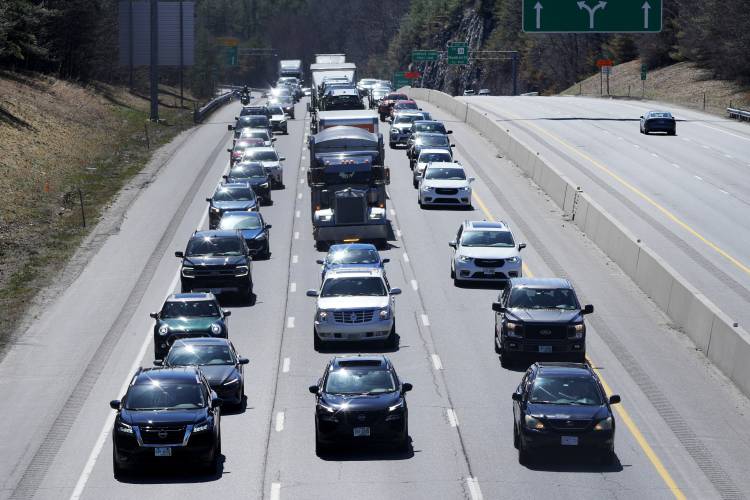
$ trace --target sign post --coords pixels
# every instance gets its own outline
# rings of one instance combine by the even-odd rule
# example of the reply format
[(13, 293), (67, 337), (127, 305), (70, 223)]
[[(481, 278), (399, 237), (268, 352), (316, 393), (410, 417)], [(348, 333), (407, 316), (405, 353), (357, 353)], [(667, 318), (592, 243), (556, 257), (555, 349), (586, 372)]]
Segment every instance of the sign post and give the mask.
[(523, 0), (523, 17), (522, 26), (524, 32), (537, 33), (631, 33), (660, 32), (662, 28), (662, 14), (663, 0), (620, 0), (616, 1), (594, 0), (565, 1), (553, 0)]
[(647, 65), (645, 64), (641, 64), (641, 71), (642, 91), (642, 97), (645, 97), (645, 82), (647, 78)]
[(447, 53), (447, 63), (450, 65), (464, 65), (468, 64), (469, 54), (469, 47), (467, 42), (449, 42)]

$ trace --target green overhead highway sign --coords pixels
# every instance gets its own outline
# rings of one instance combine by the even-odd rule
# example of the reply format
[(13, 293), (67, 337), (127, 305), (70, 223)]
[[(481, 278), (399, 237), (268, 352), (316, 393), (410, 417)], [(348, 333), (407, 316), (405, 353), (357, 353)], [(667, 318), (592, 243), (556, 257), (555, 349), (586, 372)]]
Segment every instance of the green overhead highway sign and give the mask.
[(439, 52), (435, 50), (412, 50), (412, 62), (422, 62), (437, 61), (439, 56)]
[(523, 31), (533, 33), (591, 33), (660, 32), (662, 28), (662, 0), (523, 0)]
[(228, 66), (238, 66), (238, 46), (224, 46), (225, 56), (225, 64)]
[(469, 54), (469, 47), (467, 42), (452, 42), (448, 44), (447, 57), (447, 63), (450, 65), (463, 65), (468, 64)]
[(407, 86), (411, 84), (410, 80), (405, 76), (407, 72), (403, 71), (394, 72), (393, 81), (394, 88), (396, 89)]

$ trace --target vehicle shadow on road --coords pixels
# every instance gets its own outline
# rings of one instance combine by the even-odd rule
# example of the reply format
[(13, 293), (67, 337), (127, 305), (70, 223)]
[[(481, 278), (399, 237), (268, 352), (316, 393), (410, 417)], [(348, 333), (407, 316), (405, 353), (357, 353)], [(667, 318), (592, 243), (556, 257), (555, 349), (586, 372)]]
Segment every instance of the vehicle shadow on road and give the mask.
[(616, 454), (611, 464), (602, 464), (597, 461), (595, 455), (586, 453), (582, 451), (549, 451), (538, 455), (529, 463), (525, 465), (528, 469), (536, 471), (581, 473), (605, 473), (620, 472), (625, 469)]
[(248, 300), (238, 295), (223, 295), (219, 297), (219, 302), (222, 307), (230, 307), (234, 308), (243, 307), (250, 307), (254, 306), (257, 302), (258, 296), (254, 293), (252, 293), (249, 300)]
[(207, 473), (200, 469), (191, 465), (169, 464), (147, 467), (131, 471), (116, 478), (117, 481), (128, 484), (172, 484), (203, 483), (215, 481), (220, 479), (224, 473), (224, 464), (227, 457), (220, 455), (219, 464), (215, 473)]
[(321, 346), (317, 352), (321, 353), (342, 354), (353, 353), (368, 354), (366, 353), (374, 354), (393, 353), (399, 351), (400, 347), (400, 336), (395, 334), (396, 340), (392, 345), (388, 345), (381, 341), (347, 342), (332, 342)]
[(353, 444), (349, 445), (343, 445), (318, 456), (321, 460), (328, 461), (388, 461), (407, 460), (413, 458), (416, 453), (410, 442), (408, 449), (402, 450), (395, 449), (384, 445), (377, 445), (357, 446)]
[(494, 281), (496, 282), (488, 281), (462, 281), (454, 285), (458, 288), (467, 289), (501, 290), (505, 287), (505, 282)]

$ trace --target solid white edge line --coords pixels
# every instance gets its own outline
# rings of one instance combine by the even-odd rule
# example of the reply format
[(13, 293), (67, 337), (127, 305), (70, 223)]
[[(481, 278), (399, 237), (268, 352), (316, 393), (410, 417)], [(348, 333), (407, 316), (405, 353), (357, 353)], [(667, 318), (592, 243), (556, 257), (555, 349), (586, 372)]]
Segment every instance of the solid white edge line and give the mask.
[(421, 320), (423, 324), (423, 326), (430, 326), (430, 324), (429, 319), (427, 314), (421, 314)]
[(473, 500), (483, 500), (483, 497), (477, 478), (472, 477), (468, 477), (466, 480), (470, 495)]
[(276, 419), (275, 428), (276, 432), (280, 432), (283, 431), (284, 427), (284, 422), (285, 416), (283, 411), (281, 411), (276, 414)]
[(451, 427), (457, 427), (459, 424), (457, 416), (455, 412), (452, 408), (446, 408), (446, 412), (449, 423)]
[(284, 358), (282, 366), (282, 372), (284, 373), (288, 373), (290, 369), (290, 363), (291, 361), (289, 357), (285, 357), (287, 358)]
[(273, 482), (271, 485), (270, 496), (270, 500), (280, 500), (280, 492), (281, 484), (278, 482)]
[(431, 357), (433, 365), (434, 370), (442, 370), (443, 368), (442, 362), (438, 354), (432, 354)]

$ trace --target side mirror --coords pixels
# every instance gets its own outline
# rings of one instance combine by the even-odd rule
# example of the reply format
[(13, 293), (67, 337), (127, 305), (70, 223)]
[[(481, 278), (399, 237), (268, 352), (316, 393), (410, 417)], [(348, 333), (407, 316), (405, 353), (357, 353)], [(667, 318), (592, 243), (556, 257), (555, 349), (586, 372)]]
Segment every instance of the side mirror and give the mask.
[(448, 246), (455, 249), (456, 247), (457, 249), (457, 243), (456, 241), (452, 241), (448, 243)]
[(501, 303), (495, 302), (492, 305), (492, 310), (499, 313), (502, 313), (506, 311), (506, 309)]
[(592, 314), (594, 311), (594, 306), (591, 304), (586, 304), (581, 312), (583, 315)]
[(227, 125), (228, 130), (230, 131), (234, 130), (235, 127), (233, 125), (229, 124), (230, 125)]
[(382, 259), (382, 262), (383, 264), (391, 262), (390, 261), (390, 259), (389, 258), (386, 258)]
[(280, 158), (279, 156), (279, 161), (285, 161), (286, 159), (286, 157), (282, 156)]
[(250, 359), (241, 357), (241, 358), (238, 359), (238, 364), (242, 365), (246, 365), (249, 364), (249, 360)]
[(518, 401), (518, 402), (522, 401), (522, 394), (517, 392), (514, 392), (512, 395), (512, 400), (514, 401)]
[(267, 229), (271, 229), (273, 226), (270, 224), (266, 224), (265, 227)]
[(175, 257), (182, 258), (184, 258), (184, 253), (181, 251), (176, 251), (175, 253)]
[(316, 290), (311, 289), (306, 291), (306, 296), (311, 297), (317, 297), (319, 296), (319, 292)]
[(527, 245), (525, 243), (522, 243), (518, 244), (518, 251), (520, 251), (525, 248), (526, 248)]
[(419, 108), (417, 109), (421, 111), (422, 109), (423, 108)]
[(153, 361), (153, 365), (156, 366), (164, 366), (164, 363), (162, 359), (156, 359)]
[(473, 177), (469, 177), (468, 180), (469, 183), (473, 183), (476, 179)]
[(235, 116), (234, 119), (235, 121), (239, 120), (239, 117)]
[(617, 404), (621, 402), (621, 397), (618, 395), (614, 394), (609, 397), (609, 403), (612, 404)]
[(321, 259), (317, 259), (319, 260), (316, 260), (316, 263), (320, 265), (323, 265), (324, 263), (325, 262)]
[(641, 114), (640, 119), (643, 119), (645, 117), (642, 115)]
[(271, 137), (271, 142), (276, 142), (277, 140), (276, 136), (275, 138), (274, 136), (272, 139)]
[(158, 317), (158, 313), (156, 312), (152, 312), (148, 315), (152, 318), (157, 319)]
[(227, 148), (227, 152), (232, 153), (232, 148)]
[(447, 135), (453, 134), (453, 131), (451, 130), (447, 130), (446, 132), (446, 136)]
[(389, 293), (391, 295), (400, 295), (402, 292), (403, 291), (399, 288), (392, 288)]
[(455, 147), (455, 144), (450, 144), (450, 147), (453, 148)]
[(319, 387), (316, 385), (310, 385), (308, 389), (310, 393), (314, 394), (318, 394), (319, 390)]
[(223, 403), (223, 401), (221, 398), (217, 397), (213, 397), (211, 401), (211, 407), (215, 409), (221, 407)]
[(229, 177), (228, 175), (222, 175), (222, 178), (226, 181)]
[(121, 406), (121, 401), (119, 400), (111, 400), (109, 404), (111, 408), (115, 410), (119, 410)]
[(410, 391), (413, 390), (413, 387), (411, 383), (403, 383), (402, 386), (402, 393), (405, 393)]
[(223, 312), (224, 317), (228, 317), (232, 315), (232, 311), (228, 310), (222, 310)]
[(210, 203), (212, 200), (213, 199), (208, 197), (204, 199), (206, 200), (205, 201)]

